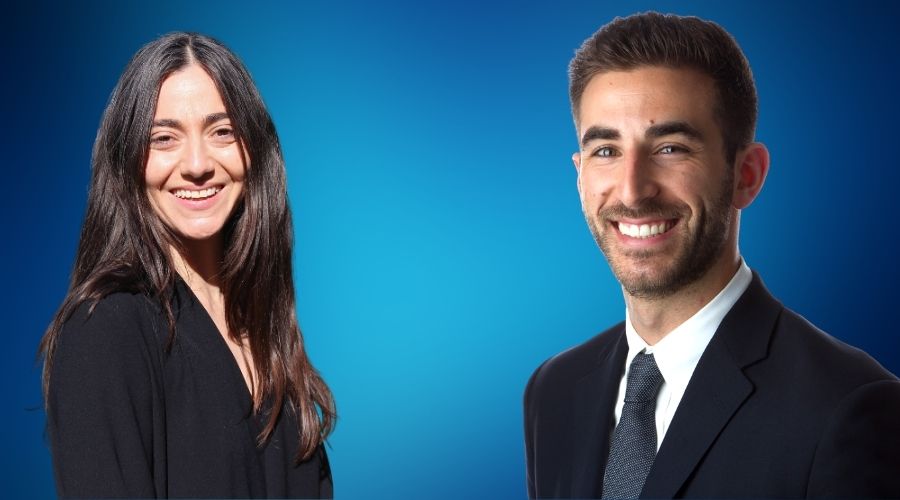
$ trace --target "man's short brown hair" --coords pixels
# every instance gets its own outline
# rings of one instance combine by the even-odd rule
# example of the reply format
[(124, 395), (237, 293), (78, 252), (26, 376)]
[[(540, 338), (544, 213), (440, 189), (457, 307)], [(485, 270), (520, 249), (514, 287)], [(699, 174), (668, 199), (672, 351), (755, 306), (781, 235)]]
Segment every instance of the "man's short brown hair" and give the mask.
[(716, 23), (696, 18), (647, 12), (613, 20), (588, 38), (577, 51), (569, 66), (570, 98), (574, 119), (578, 125), (581, 97), (591, 78), (599, 73), (630, 70), (645, 66), (657, 66), (694, 69), (714, 79), (718, 97), (715, 114), (722, 131), (726, 160), (733, 162), (737, 151), (753, 141), (757, 115), (757, 95), (748, 61), (732, 36)]

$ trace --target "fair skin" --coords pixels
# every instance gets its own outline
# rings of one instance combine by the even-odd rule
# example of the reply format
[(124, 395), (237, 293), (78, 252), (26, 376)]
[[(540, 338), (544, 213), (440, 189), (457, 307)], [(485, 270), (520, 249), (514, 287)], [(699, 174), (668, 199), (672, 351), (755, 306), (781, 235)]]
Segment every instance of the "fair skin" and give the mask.
[(716, 91), (713, 79), (693, 70), (647, 66), (628, 71), (613, 71), (593, 76), (582, 95), (577, 126), (581, 149), (572, 156), (578, 175), (577, 183), (586, 219), (621, 286), (634, 329), (651, 346), (713, 299), (733, 277), (739, 265), (738, 236), (740, 210), (751, 204), (763, 185), (769, 165), (768, 151), (761, 143), (753, 143), (739, 150), (733, 163), (728, 165), (720, 126), (715, 117)]
[(172, 250), (172, 259), (176, 270), (192, 290), (208, 313), (234, 356), (250, 392), (254, 393), (254, 370), (248, 343), (235, 341), (229, 334), (219, 276), (224, 250), (222, 230), (241, 198), (247, 161), (236, 139), (222, 99), (213, 81), (201, 66), (192, 64), (168, 76), (161, 84), (150, 140), (150, 149), (145, 172), (145, 180), (150, 203), (159, 218), (178, 235), (183, 251)]

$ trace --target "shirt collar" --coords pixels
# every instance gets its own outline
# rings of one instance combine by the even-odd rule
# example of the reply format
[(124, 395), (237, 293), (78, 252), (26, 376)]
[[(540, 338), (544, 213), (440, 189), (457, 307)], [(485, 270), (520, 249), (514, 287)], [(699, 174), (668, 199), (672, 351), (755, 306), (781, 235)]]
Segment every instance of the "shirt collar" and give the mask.
[(666, 383), (682, 383), (686, 385), (702, 354), (724, 317), (748, 287), (752, 279), (752, 273), (742, 258), (741, 263), (737, 271), (730, 281), (713, 299), (687, 320), (670, 332), (654, 346), (648, 346), (637, 333), (632, 324), (626, 307), (626, 337), (629, 348), (626, 364), (628, 368), (635, 356), (644, 351), (652, 353)]

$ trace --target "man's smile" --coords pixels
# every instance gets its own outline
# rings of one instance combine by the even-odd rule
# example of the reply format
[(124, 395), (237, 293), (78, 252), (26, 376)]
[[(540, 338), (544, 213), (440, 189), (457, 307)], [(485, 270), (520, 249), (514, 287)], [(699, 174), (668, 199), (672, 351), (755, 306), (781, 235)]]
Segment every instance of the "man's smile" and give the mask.
[(664, 220), (659, 220), (640, 223), (629, 223), (622, 221), (613, 221), (612, 223), (622, 235), (632, 238), (645, 239), (664, 234), (673, 228), (677, 223), (679, 219), (668, 219)]

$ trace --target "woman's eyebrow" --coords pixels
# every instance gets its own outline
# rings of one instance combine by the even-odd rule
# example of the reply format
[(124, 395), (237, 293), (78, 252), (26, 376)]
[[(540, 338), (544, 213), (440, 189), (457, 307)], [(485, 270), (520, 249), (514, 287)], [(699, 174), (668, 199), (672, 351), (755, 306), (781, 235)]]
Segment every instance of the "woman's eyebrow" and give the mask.
[[(167, 118), (154, 120), (152, 125), (158, 127), (165, 127), (178, 129), (180, 130), (184, 128), (182, 124), (179, 120)], [(218, 112), (207, 115), (202, 122), (204, 128), (218, 121), (229, 118), (228, 114), (224, 112)]]

